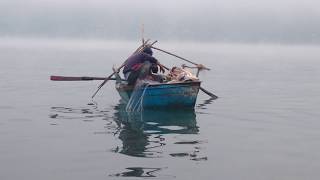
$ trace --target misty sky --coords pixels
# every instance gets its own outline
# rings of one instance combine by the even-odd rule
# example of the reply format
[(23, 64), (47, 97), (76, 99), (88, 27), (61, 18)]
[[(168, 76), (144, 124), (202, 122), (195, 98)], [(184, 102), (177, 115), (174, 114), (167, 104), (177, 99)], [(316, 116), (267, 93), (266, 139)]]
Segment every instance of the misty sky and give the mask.
[(144, 0), (29, 0), (0, 0), (0, 37), (39, 37), (84, 38), (115, 39), (140, 39), (141, 24), (145, 24), (145, 35), (154, 39), (177, 40), (210, 41), (245, 42), (274, 42), (297, 43), (320, 43), (320, 2), (315, 0), (164, 0), (158, 1)]

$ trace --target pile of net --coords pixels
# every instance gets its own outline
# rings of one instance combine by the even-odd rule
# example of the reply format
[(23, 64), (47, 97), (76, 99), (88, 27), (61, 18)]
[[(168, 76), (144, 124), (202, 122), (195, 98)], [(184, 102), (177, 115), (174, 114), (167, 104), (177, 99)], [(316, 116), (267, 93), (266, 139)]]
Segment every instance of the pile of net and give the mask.
[(200, 80), (187, 69), (182, 68), (178, 67), (173, 67), (170, 71), (166, 78), (167, 78), (168, 83), (184, 82), (189, 81), (195, 81)]

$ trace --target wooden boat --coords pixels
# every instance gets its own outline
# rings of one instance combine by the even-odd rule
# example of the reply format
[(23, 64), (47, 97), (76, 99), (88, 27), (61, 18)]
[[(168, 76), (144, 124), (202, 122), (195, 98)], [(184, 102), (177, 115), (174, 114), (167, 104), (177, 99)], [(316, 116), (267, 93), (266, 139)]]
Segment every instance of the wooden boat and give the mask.
[[(193, 109), (195, 105), (200, 86), (201, 81), (178, 82), (174, 83), (163, 83), (149, 84), (137, 89), (132, 86), (129, 86), (124, 83), (117, 81), (116, 84), (116, 88), (124, 103), (128, 103), (131, 99), (131, 101), (139, 102), (142, 108), (176, 108), (189, 108)], [(132, 96), (134, 92), (139, 96)]]
[[(50, 79), (54, 81), (77, 81), (100, 80), (104, 80), (92, 96), (93, 99), (98, 91), (110, 80), (116, 80), (116, 89), (120, 95), (124, 103), (127, 103), (126, 110), (135, 111), (135, 107), (138, 106), (138, 109), (145, 108), (185, 108), (194, 109), (194, 108), (199, 90), (205, 93), (214, 99), (218, 98), (217, 96), (201, 87), (200, 88), (201, 81), (197, 78), (200, 70), (211, 70), (202, 64), (198, 64), (174, 54), (152, 46), (158, 41), (148, 44), (148, 39), (133, 53), (142, 52), (143, 48), (149, 47), (173, 56), (195, 65), (195, 67), (189, 67), (183, 64), (181, 68), (174, 67), (170, 69), (161, 64), (157, 64), (170, 72), (166, 77), (167, 82), (163, 83), (158, 82), (156, 83), (148, 83), (138, 87), (129, 86), (119, 75), (120, 70), (126, 65), (126, 61), (117, 69), (113, 68), (114, 72), (107, 77), (77, 77), (55, 76), (51, 76)], [(190, 72), (183, 70), (187, 67), (197, 69), (196, 77)], [(159, 81), (155, 77), (154, 81)], [(117, 78), (113, 78), (114, 75)]]

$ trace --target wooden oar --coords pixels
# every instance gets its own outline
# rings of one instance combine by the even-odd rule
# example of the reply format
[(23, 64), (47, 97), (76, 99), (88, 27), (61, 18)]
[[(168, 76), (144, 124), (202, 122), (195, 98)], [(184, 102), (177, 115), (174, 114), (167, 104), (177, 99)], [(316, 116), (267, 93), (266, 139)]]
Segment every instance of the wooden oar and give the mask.
[[(112, 78), (113, 75), (117, 73), (126, 65), (126, 60), (120, 67), (116, 69), (117, 70), (112, 73), (112, 74), (105, 78), (104, 82), (100, 84), (98, 88), (92, 96), (93, 99), (94, 97), (98, 92), (110, 78)], [(148, 40), (146, 41), (139, 47), (137, 49), (133, 54), (134, 54), (143, 50), (147, 44), (148, 42)], [(151, 44), (150, 46), (154, 45), (157, 41), (157, 40), (152, 43)]]
[[(55, 81), (84, 81), (99, 80), (105, 80), (105, 77), (92, 77), (84, 76), (80, 77), (68, 76), (50, 76), (50, 80)], [(116, 80), (116, 78), (111, 78), (108, 80)]]
[(216, 99), (219, 97), (217, 96), (212, 93), (201, 87), (200, 88), (201, 92), (202, 91), (211, 97), (215, 99)]

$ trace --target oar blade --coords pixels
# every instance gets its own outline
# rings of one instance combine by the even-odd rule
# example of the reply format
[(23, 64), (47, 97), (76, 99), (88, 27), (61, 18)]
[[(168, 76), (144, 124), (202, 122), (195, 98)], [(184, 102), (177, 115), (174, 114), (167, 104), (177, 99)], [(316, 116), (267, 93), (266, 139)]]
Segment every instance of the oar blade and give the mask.
[(217, 96), (205, 89), (201, 87), (200, 88), (201, 92), (202, 91), (211, 97), (215, 99), (216, 99), (219, 97)]
[(59, 76), (50, 76), (50, 80), (55, 81), (80, 81), (83, 79), (80, 77), (73, 77)]

